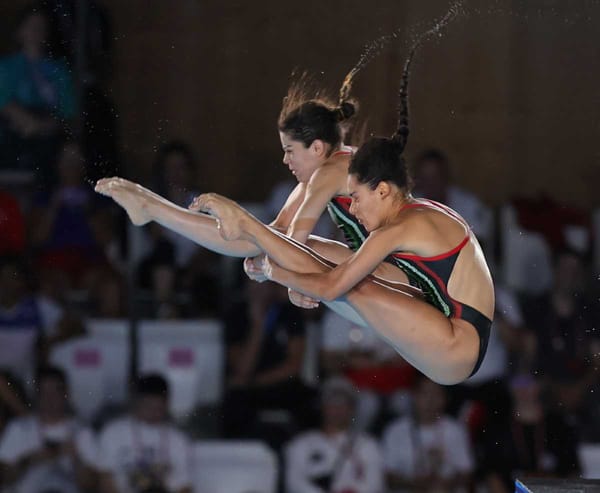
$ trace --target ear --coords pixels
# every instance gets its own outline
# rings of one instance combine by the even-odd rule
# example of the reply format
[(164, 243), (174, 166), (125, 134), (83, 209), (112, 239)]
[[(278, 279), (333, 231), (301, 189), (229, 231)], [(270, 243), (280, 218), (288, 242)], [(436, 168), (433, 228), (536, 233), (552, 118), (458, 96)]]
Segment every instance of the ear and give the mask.
[(382, 199), (388, 197), (392, 192), (392, 188), (388, 182), (384, 181), (380, 181), (377, 186), (376, 185), (375, 191)]
[(312, 143), (310, 147), (315, 154), (319, 157), (322, 157), (326, 155), (327, 149), (327, 145), (323, 141), (319, 139), (315, 139)]

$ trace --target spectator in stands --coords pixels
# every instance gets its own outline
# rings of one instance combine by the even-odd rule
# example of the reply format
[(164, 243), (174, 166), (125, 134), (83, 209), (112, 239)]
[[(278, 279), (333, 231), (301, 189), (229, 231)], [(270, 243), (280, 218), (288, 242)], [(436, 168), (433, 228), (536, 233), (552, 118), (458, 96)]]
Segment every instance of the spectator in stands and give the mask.
[(376, 441), (368, 435), (352, 429), (357, 392), (349, 381), (340, 377), (335, 377), (325, 382), (322, 391), (322, 423), (320, 429), (303, 433), (290, 442), (286, 451), (286, 474), (287, 492), (292, 493), (382, 493), (384, 489), (383, 464), (380, 450)]
[[(31, 217), (32, 229), (31, 233), (33, 245), (37, 248), (40, 277), (47, 282), (51, 278), (53, 283), (63, 286), (63, 292), (78, 289), (93, 293), (98, 292), (103, 296), (97, 301), (100, 307), (117, 304), (124, 294), (120, 290), (120, 280), (117, 269), (107, 258), (105, 241), (98, 237), (98, 232), (107, 230), (98, 227), (105, 209), (109, 206), (106, 200), (98, 200), (98, 196), (85, 181), (85, 162), (79, 145), (75, 142), (69, 141), (64, 144), (58, 157), (58, 185), (51, 193), (44, 192), (36, 198)], [(120, 306), (107, 310), (92, 309), (94, 315), (117, 316), (121, 314)]]
[(444, 414), (445, 402), (445, 389), (421, 374), (416, 382), (413, 393), (413, 415), (401, 418), (389, 426), (383, 434), (384, 458), (387, 475), (388, 489), (395, 491), (424, 491), (439, 492), (466, 491), (471, 482), (471, 476), (474, 466), (466, 428), (460, 423)]
[(496, 285), (496, 310), (487, 352), (481, 367), (477, 374), (467, 380), (462, 384), (449, 388), (448, 392), (450, 412), (466, 418), (471, 437), (476, 464), (476, 478), (489, 485), (503, 466), (493, 459), (496, 455), (497, 443), (489, 438), (491, 429), (499, 429), (506, 430), (511, 418), (511, 396), (509, 388), (509, 381), (512, 374), (521, 371), (529, 371), (536, 351), (535, 333), (525, 327), (519, 302), (515, 295), (508, 288)]
[(539, 380), (530, 374), (518, 374), (510, 380), (510, 388), (512, 399), (511, 417), (507, 423), (496, 423), (487, 427), (484, 438), (488, 443), (488, 451), (486, 469), (489, 473), (486, 479), (486, 484), (493, 493), (509, 493), (514, 490), (514, 479), (530, 476), (538, 477), (543, 476), (557, 477), (574, 476), (580, 471), (577, 453), (578, 438), (569, 425), (556, 414), (547, 412), (544, 405), (541, 394), (542, 389)]
[(225, 393), (223, 405), (223, 421), (224, 433), (228, 438), (261, 434), (257, 429), (257, 417), (261, 410), (283, 409), (295, 416), (297, 425), (304, 426), (312, 414), (313, 393), (303, 382), (301, 376), (305, 351), (305, 326), (301, 310), (289, 303), (286, 289), (273, 283), (258, 284), (246, 279), (246, 301), (228, 309), (225, 321), (228, 346), (228, 387)]
[(57, 327), (64, 315), (62, 308), (49, 300), (35, 295), (29, 289), (27, 272), (23, 260), (17, 257), (0, 258), (0, 370), (7, 371), (24, 381), (29, 388), (36, 362), (42, 357), (44, 348), (57, 333)]
[(410, 365), (385, 341), (372, 329), (355, 325), (332, 311), (328, 310), (323, 316), (320, 329), (321, 338), (320, 357), (321, 366), (327, 375), (343, 375), (350, 379), (359, 391), (356, 416), (357, 426), (362, 429), (378, 428), (379, 423), (403, 410), (393, 409), (394, 403), (405, 401), (402, 397), (411, 386), (416, 370)]
[(58, 368), (46, 367), (39, 371), (36, 381), (38, 387), (35, 410), (31, 415), (17, 418), (10, 422), (0, 442), (0, 463), (2, 467), (2, 477), (4, 484), (13, 484), (18, 492), (39, 493), (51, 491), (69, 493), (93, 491), (96, 480), (94, 467), (97, 452), (94, 438), (91, 430), (77, 422), (68, 412), (68, 388), (65, 376)]
[[(157, 315), (166, 317), (182, 315), (175, 300), (176, 290), (188, 291), (194, 298), (190, 305), (200, 312), (206, 312), (217, 306), (217, 274), (214, 267), (218, 264), (218, 256), (214, 253), (199, 247), (192, 241), (170, 230), (153, 223), (147, 227), (150, 244), (149, 252), (140, 262), (139, 273), (141, 287), (152, 289), (154, 298), (159, 307)], [(188, 145), (180, 141), (173, 141), (164, 145), (159, 149), (154, 166), (154, 189), (162, 196), (182, 207), (187, 207), (198, 193), (194, 179), (196, 164), (193, 153)]]
[(547, 399), (547, 409), (550, 414), (562, 418), (564, 425), (572, 428), (572, 433), (576, 436), (586, 423), (586, 415), (589, 410), (598, 407), (598, 395), (590, 391), (598, 382), (595, 360), (600, 346), (600, 339), (596, 330), (599, 323), (597, 301), (585, 296), (585, 270), (582, 256), (570, 250), (563, 250), (556, 253), (554, 261), (553, 288), (539, 299), (528, 301), (524, 308), (527, 323), (537, 335), (537, 355), (535, 369), (540, 376), (543, 392)]
[(50, 27), (47, 15), (40, 9), (31, 6), (23, 14), (17, 24), (17, 37), (20, 47), (17, 53), (0, 60), (0, 168), (21, 169), (32, 171), (37, 169), (41, 179), (46, 179), (52, 175), (50, 168), (52, 164), (58, 143), (58, 137), (66, 121), (74, 116), (74, 98), (71, 79), (68, 68), (64, 63), (49, 56), (49, 33)]
[(414, 163), (414, 170), (413, 175), (415, 184), (414, 195), (443, 203), (449, 206), (463, 216), (474, 232), (486, 252), (493, 247), (493, 212), (479, 200), (475, 195), (451, 182), (451, 173), (447, 156), (442, 151), (435, 149), (428, 149), (418, 155)]
[(152, 374), (140, 377), (136, 383), (132, 414), (105, 425), (99, 439), (99, 457), (98, 462), (101, 473), (101, 493), (157, 493), (161, 492), (178, 493), (192, 493), (192, 453), (187, 437), (173, 425), (169, 423), (168, 416), (169, 389), (166, 380), (158, 375)]

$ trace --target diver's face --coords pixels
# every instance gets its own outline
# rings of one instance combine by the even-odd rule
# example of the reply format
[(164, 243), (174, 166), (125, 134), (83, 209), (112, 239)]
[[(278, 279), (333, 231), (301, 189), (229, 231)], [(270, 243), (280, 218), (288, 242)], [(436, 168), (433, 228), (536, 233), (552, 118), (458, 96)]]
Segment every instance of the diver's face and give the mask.
[(383, 217), (382, 200), (377, 188), (373, 189), (367, 184), (359, 183), (355, 175), (348, 175), (348, 191), (352, 200), (350, 208), (350, 213), (356, 217), (359, 223), (363, 225), (367, 231), (371, 232), (380, 227), (382, 223)]
[(320, 151), (320, 141), (314, 141), (309, 147), (305, 147), (301, 141), (292, 139), (287, 133), (280, 132), (280, 139), (284, 153), (283, 162), (300, 183), (307, 183), (310, 179), (312, 175), (323, 163), (325, 159)]

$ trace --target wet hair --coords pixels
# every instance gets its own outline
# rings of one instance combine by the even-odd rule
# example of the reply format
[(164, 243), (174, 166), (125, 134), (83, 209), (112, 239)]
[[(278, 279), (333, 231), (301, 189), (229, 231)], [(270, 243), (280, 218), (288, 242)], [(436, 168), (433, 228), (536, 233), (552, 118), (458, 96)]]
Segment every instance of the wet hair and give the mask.
[(360, 183), (367, 184), (373, 189), (382, 181), (391, 182), (408, 193), (412, 188), (412, 181), (403, 154), (409, 137), (409, 120), (408, 87), (411, 63), (416, 52), (423, 42), (440, 32), (442, 28), (458, 15), (461, 4), (457, 2), (451, 6), (445, 16), (430, 29), (420, 35), (412, 45), (403, 67), (399, 93), (398, 114), (398, 124), (395, 132), (390, 138), (376, 137), (369, 140), (356, 152), (351, 161), (348, 174), (354, 175)]
[(313, 89), (311, 79), (304, 73), (293, 82), (284, 100), (278, 121), (278, 127), (279, 131), (288, 135), (294, 140), (299, 141), (307, 148), (316, 140), (320, 140), (330, 145), (333, 150), (342, 143), (347, 121), (356, 113), (358, 107), (357, 102), (348, 98), (349, 85), (344, 84), (340, 90), (339, 102), (335, 104), (332, 99)]

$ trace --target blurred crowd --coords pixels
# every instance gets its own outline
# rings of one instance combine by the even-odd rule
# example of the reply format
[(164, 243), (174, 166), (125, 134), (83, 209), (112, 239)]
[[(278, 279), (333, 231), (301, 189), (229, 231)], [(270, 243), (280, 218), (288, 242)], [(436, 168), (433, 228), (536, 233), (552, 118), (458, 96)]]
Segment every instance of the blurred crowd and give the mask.
[[(466, 218), (482, 243), (496, 279), (496, 313), (487, 355), (479, 372), (461, 385), (443, 388), (419, 374), (373, 331), (355, 325), (324, 309), (304, 311), (290, 304), (283, 287), (246, 280), (240, 262), (224, 259), (155, 224), (134, 231), (119, 208), (92, 191), (95, 179), (119, 171), (113, 107), (102, 91), (103, 76), (110, 62), (110, 24), (100, 6), (91, 1), (86, 65), (77, 67), (84, 88), (75, 90), (74, 2), (59, 1), (25, 11), (15, 22), (15, 51), (0, 59), (0, 491), (43, 493), (71, 492), (130, 493), (203, 491), (194, 484), (192, 442), (199, 437), (223, 440), (260, 440), (276, 452), (279, 462), (279, 489), (291, 493), (373, 493), (409, 491), (511, 491), (515, 476), (576, 477), (582, 473), (579, 452), (582, 442), (600, 442), (600, 403), (598, 383), (598, 281), (592, 255), (594, 238), (590, 211), (575, 209), (546, 197), (518, 198), (500, 208), (492, 209), (454, 180), (450, 161), (441, 149), (425, 150), (412, 160), (416, 194), (448, 204)], [(86, 336), (89, 319), (127, 319), (134, 312), (137, 318), (165, 320), (217, 319), (222, 326), (225, 349), (224, 384), (221, 401), (185, 420), (172, 420), (168, 412), (172, 392), (167, 377), (156, 373), (139, 375), (131, 381), (128, 404), (90, 417), (77, 415), (70, 404), (70, 386), (65, 369), (52, 364), (51, 355), (66, 343)], [(184, 208), (201, 191), (195, 186), (201, 165), (187, 142), (159, 142), (150, 188)], [(526, 273), (523, 281), (507, 274), (506, 266), (516, 254), (506, 241), (508, 216), (519, 233), (528, 231), (542, 242), (541, 257), (530, 258), (528, 265), (547, 264), (544, 274)], [(266, 221), (272, 219), (294, 182), (280, 182), (260, 209)], [(332, 237), (337, 233), (323, 220), (317, 233)], [(307, 373), (307, 359), (315, 362)]]

